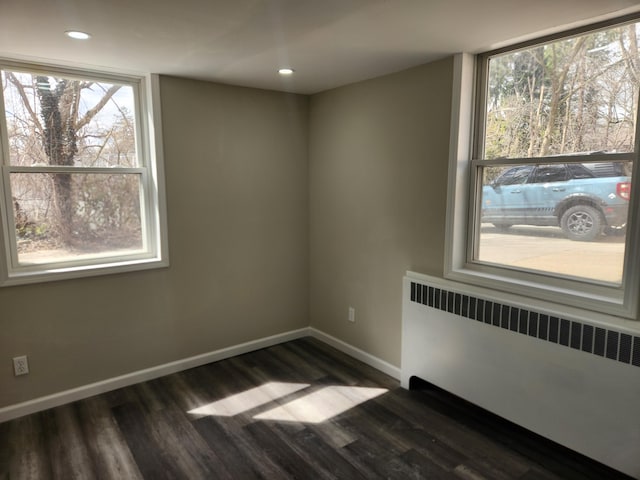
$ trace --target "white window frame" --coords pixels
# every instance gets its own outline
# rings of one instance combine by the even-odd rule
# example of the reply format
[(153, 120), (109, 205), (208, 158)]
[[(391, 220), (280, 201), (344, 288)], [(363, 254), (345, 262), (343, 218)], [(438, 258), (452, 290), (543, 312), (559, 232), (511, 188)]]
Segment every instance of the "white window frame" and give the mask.
[[(502, 268), (473, 261), (474, 231), (474, 216), (472, 210), (479, 182), (472, 157), (474, 137), (479, 132), (475, 125), (478, 77), (478, 57), (467, 52), (454, 56), (451, 132), (450, 137), (444, 277), (453, 280), (522, 296), (548, 309), (551, 304), (560, 313), (578, 310), (583, 317), (595, 320), (603, 320), (607, 323), (624, 324), (637, 318), (638, 296), (640, 285), (640, 269), (638, 265), (640, 236), (640, 222), (638, 218), (640, 211), (640, 172), (639, 161), (634, 161), (622, 285), (618, 287), (511, 268)], [(593, 24), (582, 28), (563, 32), (555, 38), (581, 33), (633, 20), (640, 20), (636, 15)], [(551, 37), (545, 37), (529, 43), (534, 44), (551, 41)], [(636, 133), (636, 153), (640, 140), (640, 134)]]
[[(36, 64), (0, 58), (0, 68), (7, 70), (12, 69), (31, 73), (58, 74), (62, 76), (125, 84), (133, 87), (136, 105), (137, 151), (139, 167), (128, 168), (58, 167), (20, 167), (10, 165), (4, 101), (0, 101), (0, 287), (68, 279), (166, 267), (169, 263), (166, 205), (161, 124), (159, 77), (154, 74), (136, 74), (100, 71), (91, 69), (45, 64)], [(144, 251), (129, 254), (115, 255), (96, 255), (89, 258), (22, 266), (18, 263), (16, 231), (9, 179), (11, 173), (27, 172), (44, 173), (49, 171), (60, 173), (134, 173), (140, 174), (142, 187), (141, 199)]]

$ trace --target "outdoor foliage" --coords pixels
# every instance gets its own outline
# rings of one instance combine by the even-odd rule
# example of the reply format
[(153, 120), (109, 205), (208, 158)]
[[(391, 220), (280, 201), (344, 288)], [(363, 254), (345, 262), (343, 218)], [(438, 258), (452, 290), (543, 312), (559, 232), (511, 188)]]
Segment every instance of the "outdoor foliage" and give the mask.
[[(98, 252), (122, 248), (141, 248), (140, 179), (136, 172), (118, 172), (116, 167), (137, 167), (133, 92), (131, 87), (62, 77), (3, 71), (2, 81), (9, 149), (9, 162), (12, 167), (33, 167), (29, 170), (12, 171), (10, 178), (19, 254), (31, 250), (44, 248), (80, 252)], [(109, 167), (113, 172), (94, 170)], [(85, 171), (68, 167), (85, 167)]]
[(617, 152), (632, 152), (634, 148), (638, 94), (640, 83), (640, 59), (638, 55), (637, 23), (559, 41), (490, 58), (484, 158), (527, 158), (598, 151)]

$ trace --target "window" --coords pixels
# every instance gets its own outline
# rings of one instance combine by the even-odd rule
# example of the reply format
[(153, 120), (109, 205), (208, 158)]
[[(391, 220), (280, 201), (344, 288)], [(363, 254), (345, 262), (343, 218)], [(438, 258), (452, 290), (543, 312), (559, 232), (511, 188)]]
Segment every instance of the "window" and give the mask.
[[(460, 90), (458, 117), (452, 129), (453, 140), (447, 232), (453, 240), (447, 254), (446, 273), (451, 278), (624, 317), (635, 317), (637, 285), (637, 226), (634, 222), (638, 208), (634, 193), (638, 153), (638, 98), (640, 90), (640, 61), (639, 48), (640, 24), (636, 18), (626, 18), (616, 24), (608, 22), (472, 57), (465, 55), (456, 59), (456, 75)], [(474, 118), (468, 135), (465, 120)]]
[(0, 190), (2, 202), (2, 238), (1, 283), (7, 285), (156, 267), (166, 265), (167, 247), (162, 233), (165, 223), (159, 144), (153, 135), (155, 125), (150, 92), (150, 78), (122, 76), (5, 62), (0, 64), (2, 84), (0, 107), (0, 131), (2, 135), (2, 164)]

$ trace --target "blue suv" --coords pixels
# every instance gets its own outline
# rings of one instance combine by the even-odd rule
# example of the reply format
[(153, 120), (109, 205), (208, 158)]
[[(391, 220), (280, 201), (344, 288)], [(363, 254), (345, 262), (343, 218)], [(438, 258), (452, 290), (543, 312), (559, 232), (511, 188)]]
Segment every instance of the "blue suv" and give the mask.
[(630, 194), (631, 178), (626, 175), (623, 162), (606, 163), (580, 163), (514, 166), (505, 171), (491, 184), (483, 186), (481, 214), (481, 222), (494, 224), (498, 228), (505, 229), (515, 225), (560, 226), (569, 239), (581, 241), (593, 241), (603, 233), (623, 232), (626, 226)]

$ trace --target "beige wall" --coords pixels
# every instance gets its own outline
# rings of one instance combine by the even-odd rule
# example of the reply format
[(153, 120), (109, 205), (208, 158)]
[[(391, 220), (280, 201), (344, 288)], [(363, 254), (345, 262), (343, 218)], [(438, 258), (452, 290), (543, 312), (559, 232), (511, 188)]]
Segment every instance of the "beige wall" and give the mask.
[[(163, 77), (161, 81), (171, 268), (166, 269), (0, 289), (0, 407), (255, 339), (308, 326), (308, 97), (298, 96)], [(28, 354), (31, 372), (28, 376), (14, 378), (10, 358), (20, 354)]]
[[(0, 351), (6, 365), (0, 369), (0, 407), (5, 406), (259, 338), (310, 325), (398, 366), (400, 362), (401, 278), (407, 269), (438, 275), (442, 274), (452, 70), (451, 58), (417, 68), (308, 97), (164, 77), (161, 81), (171, 268), (165, 269), (0, 289)], [(27, 353), (32, 373), (24, 377), (13, 378), (10, 357)], [(356, 307), (356, 323), (347, 322), (348, 306)]]
[[(311, 275), (310, 320), (312, 326), (393, 364), (400, 366), (402, 277), (408, 269), (439, 276), (443, 273), (444, 236), (452, 79), (452, 58), (399, 73), (326, 92), (312, 97), (311, 105), (310, 168), (310, 255)], [(356, 323), (347, 322), (349, 305), (356, 309)]]

